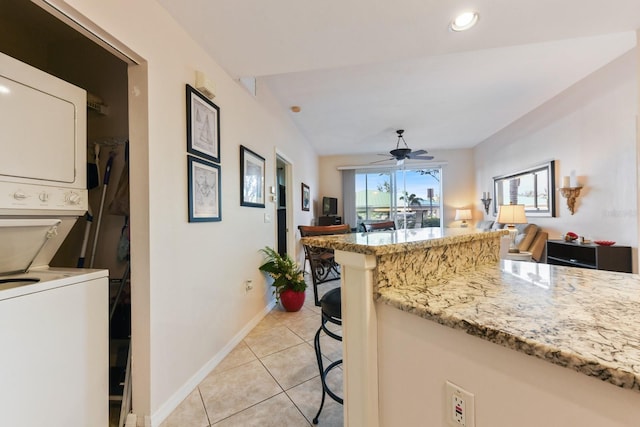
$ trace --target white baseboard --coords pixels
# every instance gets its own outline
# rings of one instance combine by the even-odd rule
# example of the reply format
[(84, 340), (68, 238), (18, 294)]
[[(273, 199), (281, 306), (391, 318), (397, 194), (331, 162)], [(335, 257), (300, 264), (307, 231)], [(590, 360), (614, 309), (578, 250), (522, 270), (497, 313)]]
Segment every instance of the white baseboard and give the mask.
[(138, 418), (136, 414), (131, 413), (127, 415), (126, 422), (123, 427), (151, 427), (151, 421), (150, 417), (146, 416)]
[(127, 415), (126, 421), (124, 425), (126, 427), (137, 427), (137, 418), (136, 414), (133, 414), (131, 413)]
[(247, 335), (275, 306), (275, 300), (271, 300), (267, 306), (260, 312), (242, 329), (235, 335), (229, 343), (224, 347), (200, 369), (161, 406), (150, 418), (150, 424), (145, 423), (144, 427), (159, 426), (176, 408), (200, 383)]

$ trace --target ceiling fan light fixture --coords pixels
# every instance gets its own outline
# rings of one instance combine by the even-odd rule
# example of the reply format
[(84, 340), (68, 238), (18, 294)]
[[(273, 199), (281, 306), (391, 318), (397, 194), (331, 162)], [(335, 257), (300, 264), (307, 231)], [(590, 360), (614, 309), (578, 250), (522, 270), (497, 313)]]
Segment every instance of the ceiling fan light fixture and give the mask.
[(460, 14), (454, 18), (450, 24), (450, 30), (458, 32), (465, 31), (473, 27), (477, 22), (479, 18), (479, 14), (474, 11), (468, 11)]
[[(414, 160), (433, 160), (434, 156), (429, 156), (427, 151), (423, 150), (412, 150), (407, 144), (403, 137), (404, 130), (398, 129), (396, 131), (398, 139), (395, 149), (392, 149), (389, 153), (392, 157), (379, 162), (393, 160), (397, 161), (397, 165), (403, 165), (405, 160), (405, 159)], [(385, 154), (381, 154), (379, 155), (388, 156)], [(379, 163), (378, 161), (371, 163)], [(402, 141), (403, 148), (401, 145)]]

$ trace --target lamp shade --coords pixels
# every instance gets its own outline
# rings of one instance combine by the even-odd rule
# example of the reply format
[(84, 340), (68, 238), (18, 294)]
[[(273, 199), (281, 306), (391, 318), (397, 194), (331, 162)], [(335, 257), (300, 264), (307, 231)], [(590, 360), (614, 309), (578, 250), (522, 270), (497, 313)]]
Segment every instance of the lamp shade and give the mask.
[(456, 209), (456, 213), (454, 221), (455, 220), (471, 220), (472, 218), (471, 210), (469, 209)]
[(513, 204), (511, 205), (500, 205), (499, 208), (497, 220), (498, 223), (507, 224), (523, 224), (527, 223), (525, 212), (524, 205), (517, 205)]

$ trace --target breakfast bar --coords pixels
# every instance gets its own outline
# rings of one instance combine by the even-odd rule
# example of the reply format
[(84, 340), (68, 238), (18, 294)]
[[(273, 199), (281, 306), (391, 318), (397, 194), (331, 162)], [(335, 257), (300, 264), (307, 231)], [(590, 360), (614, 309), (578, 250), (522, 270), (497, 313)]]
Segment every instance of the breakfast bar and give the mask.
[(639, 426), (640, 419), (640, 278), (635, 275), (499, 259), (499, 244), (504, 231), (478, 232), (456, 229), (418, 229), (305, 238), (303, 243), (334, 249), (342, 270), (342, 301), (344, 350), (345, 426), (390, 426), (401, 417), (404, 425), (446, 426), (448, 413), (445, 397), (445, 384), (448, 380), (475, 395), (475, 413), (470, 425), (499, 427), (549, 425), (612, 426)]

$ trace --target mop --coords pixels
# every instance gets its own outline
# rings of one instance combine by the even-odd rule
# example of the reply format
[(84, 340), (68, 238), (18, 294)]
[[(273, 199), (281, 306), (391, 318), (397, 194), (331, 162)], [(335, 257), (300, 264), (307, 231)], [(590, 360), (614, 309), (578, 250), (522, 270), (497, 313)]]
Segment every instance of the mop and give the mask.
[(114, 157), (115, 157), (115, 152), (111, 152), (108, 160), (106, 166), (103, 182), (103, 186), (100, 205), (94, 238), (89, 268), (93, 268), (100, 228), (106, 195), (110, 177), (110, 175)]

